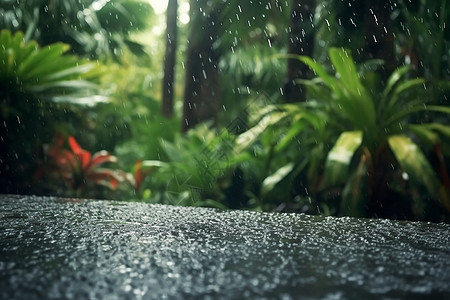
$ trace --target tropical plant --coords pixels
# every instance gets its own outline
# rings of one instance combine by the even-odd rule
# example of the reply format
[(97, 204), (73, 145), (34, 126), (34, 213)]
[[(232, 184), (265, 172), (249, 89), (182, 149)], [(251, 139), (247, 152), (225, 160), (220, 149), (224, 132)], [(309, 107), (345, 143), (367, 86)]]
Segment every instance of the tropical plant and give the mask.
[(67, 140), (70, 150), (66, 148), (64, 139), (61, 134), (57, 134), (54, 139), (52, 145), (45, 147), (45, 158), (42, 164), (33, 177), (37, 180), (41, 180), (43, 177), (52, 181), (54, 186), (59, 182), (64, 182), (66, 188), (75, 193), (72, 196), (93, 196), (92, 191), (96, 185), (104, 186), (111, 190), (117, 189), (119, 184), (127, 180), (127, 177), (124, 171), (99, 167), (105, 163), (117, 162), (117, 158), (108, 152), (103, 150), (92, 154), (80, 146), (73, 136), (69, 136)]
[[(441, 207), (450, 212), (449, 188), (447, 182), (447, 166), (444, 161), (448, 158), (447, 149), (424, 153), (423, 149), (442, 149), (447, 147), (450, 136), (450, 126), (432, 120), (433, 114), (447, 115), (450, 111), (448, 107), (427, 104), (427, 82), (421, 78), (407, 78), (408, 67), (401, 67), (391, 74), (384, 88), (380, 91), (380, 86), (370, 72), (360, 75), (349, 51), (343, 49), (331, 48), (329, 54), (336, 76), (329, 75), (325, 68), (309, 57), (296, 57), (306, 64), (317, 74), (317, 78), (300, 81), (308, 87), (309, 99), (306, 103), (282, 105), (276, 110), (268, 113), (268, 117), (285, 113), (286, 117), (276, 123), (256, 124), (261, 128), (267, 128), (272, 131), (288, 122), (288, 128), (283, 127), (284, 133), (276, 142), (275, 155), (279, 155), (297, 143), (299, 153), (294, 166), (287, 163), (278, 168), (271, 177), (272, 188), (287, 177), (295, 179), (302, 173), (306, 174), (302, 179), (307, 178), (308, 193), (320, 203), (332, 199), (338, 199), (338, 213), (342, 215), (365, 216), (379, 216), (421, 218), (426, 216), (427, 205)], [(409, 212), (393, 207), (406, 198), (410, 199)], [(439, 157), (434, 164), (432, 157)]]
[(78, 55), (87, 56), (91, 58), (120, 57), (123, 53), (123, 49), (128, 49), (137, 54), (144, 54), (143, 45), (133, 41), (130, 33), (144, 30), (149, 25), (153, 11), (148, 1), (140, 0), (82, 0), (73, 2), (69, 0), (47, 1), (48, 0), (22, 1), (2, 0), (2, 6), (0, 10), (0, 27), (15, 31), (24, 31), (26, 41), (37, 40), (41, 46), (59, 42), (63, 42), (72, 46), (72, 52)]
[(184, 135), (177, 135), (172, 143), (161, 138), (160, 143), (167, 157), (166, 161), (151, 160), (143, 161), (143, 166), (159, 167), (152, 175), (150, 186), (152, 191), (152, 197), (151, 201), (170, 204), (183, 205), (210, 206), (224, 208), (228, 207), (228, 199), (225, 191), (231, 184), (230, 179), (233, 175), (233, 167), (238, 163), (239, 157), (231, 155), (234, 143), (232, 136), (225, 130), (218, 133), (217, 130), (210, 129), (210, 124), (204, 123), (190, 130)]
[(93, 81), (99, 76), (99, 65), (85, 60), (80, 60), (77, 56), (64, 55), (71, 47), (62, 43), (56, 43), (40, 48), (35, 41), (25, 42), (23, 34), (18, 32), (13, 35), (7, 30), (2, 30), (0, 34), (0, 42), (2, 46), (0, 50), (0, 81), (3, 118), (12, 112), (12, 107), (20, 104), (20, 100), (13, 97), (17, 93), (29, 93), (39, 97), (43, 101), (87, 103), (91, 104), (107, 100), (97, 95), (98, 87)]
[[(30, 176), (33, 172), (36, 151), (46, 140), (50, 139), (62, 121), (70, 115), (70, 109), (66, 103), (74, 103), (90, 105), (107, 100), (107, 97), (99, 95), (98, 79), (101, 74), (101, 65), (64, 54), (70, 46), (60, 43), (53, 44), (40, 48), (36, 42), (25, 42), (22, 33), (18, 32), (13, 35), (7, 30), (1, 30), (0, 35), (0, 98), (0, 113), (4, 126), (0, 126), (0, 135), (2, 140), (1, 155), (2, 164), (0, 170), (2, 177), (0, 190), (5, 191), (18, 192), (18, 185), (26, 184), (20, 189), (24, 192), (30, 189)], [(25, 147), (22, 141), (27, 141)]]

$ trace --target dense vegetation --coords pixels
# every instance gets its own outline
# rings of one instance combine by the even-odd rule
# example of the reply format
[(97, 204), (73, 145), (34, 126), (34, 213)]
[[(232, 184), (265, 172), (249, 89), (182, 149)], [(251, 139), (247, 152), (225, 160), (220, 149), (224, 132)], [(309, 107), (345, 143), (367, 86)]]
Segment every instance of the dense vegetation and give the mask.
[(450, 221), (450, 134), (449, 117), (450, 37), (447, 28), (449, 14), (446, 0), (382, 1), (324, 0), (259, 1), (169, 0), (166, 15), (156, 13), (147, 0), (18, 1), (0, 0), (0, 103), (1, 115), (0, 192), (104, 198), (182, 205), (210, 206), (224, 208), (437, 221)]

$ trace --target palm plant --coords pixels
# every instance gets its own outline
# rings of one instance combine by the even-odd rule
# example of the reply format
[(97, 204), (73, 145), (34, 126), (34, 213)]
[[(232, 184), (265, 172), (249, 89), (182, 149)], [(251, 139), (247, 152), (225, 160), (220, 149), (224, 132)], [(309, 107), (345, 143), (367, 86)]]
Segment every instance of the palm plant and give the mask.
[(102, 101), (106, 99), (95, 95), (99, 87), (94, 82), (95, 78), (99, 76), (99, 66), (86, 60), (81, 60), (77, 57), (63, 54), (69, 50), (71, 46), (61, 43), (55, 43), (39, 49), (37, 42), (32, 41), (25, 43), (23, 34), (19, 32), (13, 35), (7, 30), (1, 30), (0, 35), (0, 42), (2, 46), (0, 50), (0, 80), (3, 118), (7, 116), (15, 105), (20, 105), (20, 98), (13, 98), (15, 94), (31, 93), (43, 100), (51, 100), (57, 102), (93, 102)]
[(25, 41), (36, 40), (42, 45), (46, 45), (61, 41), (72, 46), (72, 53), (93, 58), (120, 57), (124, 49), (128, 49), (137, 54), (143, 54), (143, 45), (136, 42), (130, 37), (130, 33), (146, 29), (152, 16), (152, 9), (148, 1), (140, 0), (85, 0), (73, 1), (67, 0), (49, 1), (45, 0), (27, 1), (20, 1), (2, 0), (2, 6), (0, 10), (0, 27), (15, 31), (25, 31)]
[(69, 55), (63, 54), (70, 49), (68, 45), (60, 43), (52, 44), (39, 49), (37, 42), (25, 42), (23, 34), (19, 32), (13, 35), (8, 30), (1, 30), (0, 35), (0, 97), (0, 114), (4, 123), (0, 130), (0, 134), (2, 142), (1, 153), (2, 162), (0, 171), (2, 180), (1, 191), (18, 191), (18, 185), (26, 184), (20, 190), (29, 189), (29, 178), (35, 163), (36, 150), (45, 138), (51, 138), (57, 125), (58, 110), (67, 116), (70, 110), (64, 103), (92, 104), (108, 99), (98, 95), (99, 87), (96, 82), (100, 74), (100, 65)]
[[(427, 118), (431, 118), (431, 113), (447, 115), (450, 111), (448, 107), (427, 104), (427, 83), (421, 78), (406, 79), (408, 67), (401, 67), (391, 74), (383, 90), (379, 92), (379, 86), (374, 85), (370, 72), (361, 77), (349, 52), (344, 49), (330, 48), (329, 55), (336, 76), (329, 75), (325, 68), (309, 57), (296, 57), (306, 64), (317, 74), (317, 78), (300, 81), (308, 87), (310, 101), (305, 103), (280, 106), (277, 114), (284, 112), (289, 125), (288, 129), (275, 147), (276, 153), (283, 153), (295, 140), (302, 144), (296, 166), (283, 173), (284, 178), (288, 175), (294, 177), (302, 172), (307, 172), (309, 193), (315, 195), (318, 199), (332, 196), (340, 199), (339, 214), (344, 215), (362, 216), (375, 215), (385, 216), (391, 213), (387, 207), (401, 195), (410, 197), (414, 203), (410, 205), (413, 215), (422, 217), (421, 210), (429, 203), (426, 199), (434, 200), (437, 205), (450, 211), (450, 202), (447, 169), (444, 159), (448, 159), (440, 149), (448, 147), (448, 140), (450, 136), (450, 126), (431, 121), (426, 123)], [(436, 149), (434, 153), (424, 153), (423, 149)], [(434, 164), (431, 156), (439, 157)], [(284, 123), (276, 122), (275, 127)], [(278, 182), (283, 178), (278, 176)]]

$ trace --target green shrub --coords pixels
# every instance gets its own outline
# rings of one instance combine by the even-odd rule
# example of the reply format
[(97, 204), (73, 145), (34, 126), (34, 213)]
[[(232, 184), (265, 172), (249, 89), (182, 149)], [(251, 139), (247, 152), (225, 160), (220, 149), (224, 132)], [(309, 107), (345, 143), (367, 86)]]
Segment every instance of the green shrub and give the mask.
[(32, 177), (42, 144), (51, 140), (54, 134), (64, 121), (73, 117), (70, 104), (76, 103), (85, 105), (104, 101), (108, 98), (98, 95), (99, 86), (96, 82), (100, 74), (101, 69), (99, 65), (64, 53), (69, 50), (69, 46), (61, 43), (56, 43), (40, 48), (35, 41), (25, 42), (22, 33), (18, 32), (13, 35), (8, 30), (1, 30), (0, 35), (0, 88), (0, 114), (3, 121), (0, 127), (0, 136), (2, 141), (1, 158), (1, 177), (0, 188), (2, 192), (17, 192), (28, 193), (35, 192), (32, 188)]
[(308, 88), (309, 101), (304, 103), (281, 105), (270, 111), (250, 132), (256, 130), (253, 140), (262, 139), (267, 135), (275, 137), (272, 157), (279, 157), (277, 169), (264, 179), (262, 188), (267, 194), (270, 190), (287, 191), (282, 182), (290, 182), (291, 199), (296, 196), (311, 200), (310, 210), (316, 206), (331, 213), (354, 216), (379, 216), (401, 218), (430, 218), (438, 220), (450, 212), (448, 168), (444, 161), (449, 159), (449, 150), (450, 127), (444, 123), (439, 123), (440, 117), (450, 114), (449, 107), (430, 104), (434, 97), (428, 97), (431, 88), (423, 78), (407, 78), (408, 68), (403, 66), (392, 73), (383, 89), (372, 73), (359, 74), (348, 50), (332, 48), (329, 53), (336, 76), (328, 74), (324, 67), (308, 57), (297, 57), (314, 71), (317, 77), (311, 80), (301, 80)]

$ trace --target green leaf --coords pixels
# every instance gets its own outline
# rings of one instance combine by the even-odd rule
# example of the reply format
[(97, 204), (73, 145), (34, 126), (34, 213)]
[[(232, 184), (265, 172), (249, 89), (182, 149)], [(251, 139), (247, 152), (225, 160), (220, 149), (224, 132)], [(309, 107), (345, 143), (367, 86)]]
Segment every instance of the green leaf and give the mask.
[(273, 190), (274, 187), (290, 173), (293, 169), (295, 165), (293, 162), (287, 164), (279, 169), (273, 174), (269, 176), (264, 180), (262, 184), (261, 193), (264, 195)]
[(355, 95), (366, 95), (367, 93), (364, 87), (361, 82), (356, 66), (348, 50), (336, 48), (330, 48), (329, 52), (329, 56), (336, 70), (339, 75), (340, 79), (346, 87), (350, 88), (350, 92), (351, 92)]
[(275, 151), (278, 152), (283, 150), (290, 144), (297, 134), (305, 128), (306, 124), (305, 122), (296, 122), (289, 128), (287, 132), (275, 147)]
[(393, 112), (390, 116), (390, 117), (385, 120), (380, 124), (380, 128), (388, 128), (392, 126), (392, 124), (396, 125), (398, 123), (406, 117), (411, 114), (415, 112), (426, 111), (432, 111), (450, 114), (450, 107), (444, 106), (428, 105), (422, 104), (424, 105), (418, 105), (411, 107), (403, 108), (403, 109), (396, 112)]
[(388, 138), (389, 145), (400, 165), (406, 173), (409, 179), (416, 184), (425, 186), (429, 194), (432, 198), (437, 198), (439, 190), (439, 181), (429, 162), (418, 146), (408, 137), (404, 135), (395, 135)]
[(450, 138), (450, 126), (438, 123), (432, 123), (428, 124), (423, 124), (418, 126), (423, 126), (430, 129), (438, 132), (448, 138)]
[(181, 152), (179, 148), (174, 145), (174, 144), (163, 139), (160, 139), (160, 143), (170, 160), (172, 162), (179, 162), (186, 158), (184, 154), (185, 154), (185, 152)]
[(45, 47), (45, 48), (37, 50), (27, 57), (19, 67), (18, 70), (18, 74), (25, 80), (35, 76), (48, 74), (55, 64), (59, 57), (70, 48), (67, 44), (57, 43)]
[(332, 76), (328, 74), (326, 70), (323, 66), (316, 62), (311, 58), (306, 56), (297, 56), (300, 60), (304, 62), (310, 68), (319, 76), (322, 81), (340, 97), (344, 96), (344, 94), (340, 84), (338, 80)]
[(346, 182), (348, 178), (349, 174), (349, 168), (351, 160), (354, 155), (355, 151), (358, 149), (362, 142), (363, 135), (362, 131), (352, 131), (348, 132), (343, 132), (339, 137), (335, 144), (331, 150), (328, 154), (325, 166), (324, 183), (324, 187), (329, 187), (338, 185)]
[(274, 112), (274, 113), (267, 115), (256, 125), (250, 129), (243, 133), (239, 135), (236, 142), (235, 151), (239, 153), (244, 150), (255, 142), (260, 136), (267, 127), (276, 123), (286, 116), (286, 114), (282, 112)]
[(329, 55), (331, 60), (336, 71), (336, 77), (329, 75), (323, 67), (308, 57), (299, 56), (299, 59), (309, 66), (320, 78), (323, 83), (331, 89), (331, 94), (324, 91), (317, 79), (309, 81), (303, 81), (302, 83), (308, 86), (308, 90), (321, 101), (327, 104), (327, 108), (332, 110), (333, 117), (343, 119), (348, 121), (347, 130), (349, 126), (354, 129), (359, 129), (372, 134), (376, 126), (375, 122), (376, 116), (375, 106), (372, 98), (362, 84), (353, 59), (347, 50), (338, 48), (330, 48)]
[(421, 140), (426, 142), (430, 148), (434, 145), (439, 142), (439, 135), (431, 130), (431, 128), (427, 128), (426, 126), (422, 125), (408, 125), (408, 129), (409, 129), (417, 135)]
[(411, 69), (409, 66), (404, 66), (395, 70), (390, 76), (386, 84), (386, 86), (383, 92), (383, 98), (386, 98), (393, 88), (399, 81), (403, 76), (405, 74)]
[(160, 167), (164, 165), (166, 163), (158, 160), (145, 160), (141, 162), (143, 168), (144, 167)]
[[(19, 93), (25, 93), (30, 92), (35, 94), (39, 94), (40, 99), (47, 100), (67, 101), (72, 102), (92, 104), (89, 98), (97, 100), (105, 100), (105, 97), (101, 97), (97, 94), (99, 87), (94, 81), (101, 73), (96, 65), (86, 60), (80, 60), (76, 56), (68, 55), (63, 55), (69, 48), (67, 44), (58, 43), (52, 44), (40, 49), (35, 42), (29, 42), (25, 43), (22, 32), (17, 33), (12, 36), (10, 31), (2, 30), (0, 34), (0, 80), (6, 84), (6, 88), (11, 89), (15, 89)], [(73, 101), (77, 97), (81, 97), (80, 101)]]
[[(386, 108), (384, 109), (388, 110), (394, 108), (398, 103), (399, 95), (406, 91), (407, 91), (413, 88), (424, 84), (425, 80), (426, 79), (420, 78), (414, 78), (416, 79), (411, 79), (398, 84), (395, 88), (391, 97), (387, 102), (386, 104)], [(423, 103), (423, 99), (421, 99), (422, 104)]]
[(450, 114), (450, 108), (449, 106), (445, 106), (429, 105), (424, 105), (423, 108), (423, 110), (426, 110), (440, 112), (448, 114)]

